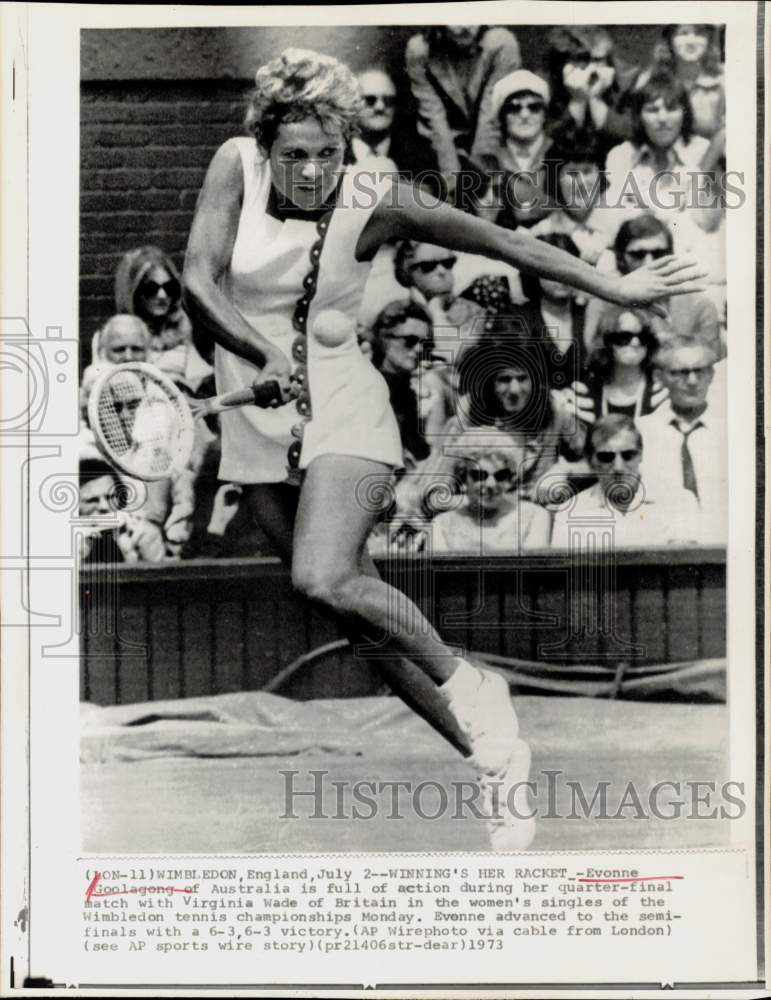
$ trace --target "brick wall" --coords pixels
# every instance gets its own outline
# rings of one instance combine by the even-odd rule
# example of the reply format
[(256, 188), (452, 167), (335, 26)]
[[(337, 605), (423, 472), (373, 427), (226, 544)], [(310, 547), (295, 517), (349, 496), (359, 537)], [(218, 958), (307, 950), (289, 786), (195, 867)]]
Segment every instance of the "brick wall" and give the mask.
[(122, 254), (142, 244), (153, 243), (165, 249), (180, 267), (195, 205), (208, 163), (217, 147), (228, 138), (240, 132), (248, 83), (221, 80), (184, 83), (139, 82), (83, 85), (81, 100), (81, 218), (80, 333), (85, 352), (93, 330), (114, 311), (114, 273)]

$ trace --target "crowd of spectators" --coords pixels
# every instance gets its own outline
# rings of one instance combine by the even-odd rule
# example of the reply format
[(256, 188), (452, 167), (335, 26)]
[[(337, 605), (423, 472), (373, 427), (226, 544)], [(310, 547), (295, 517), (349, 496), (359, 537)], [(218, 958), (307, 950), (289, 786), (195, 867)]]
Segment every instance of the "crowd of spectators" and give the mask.
[[(627, 272), (674, 251), (695, 254), (709, 272), (704, 292), (673, 297), (658, 308), (641, 311), (592, 299), (554, 281), (518, 273), (508, 265), (411, 240), (382, 248), (375, 260), (358, 324), (360, 347), (385, 377), (402, 434), (405, 468), (398, 473), (394, 504), (372, 539), (372, 552), (394, 552), (408, 545), (430, 552), (515, 552), (525, 548), (726, 543), (727, 528), (725, 373), (728, 340), (725, 286), (725, 106), (719, 32), (711, 25), (665, 26), (658, 43), (633, 66), (620, 62), (607, 29), (581, 25), (549, 29), (545, 64), (529, 67), (512, 29), (467, 25), (424, 29), (408, 40), (401, 75), (373, 64), (358, 75), (364, 110), (350, 152), (351, 170), (404, 175), (464, 211), (511, 229), (520, 228), (604, 271)], [(217, 478), (219, 435), (217, 421), (197, 422), (195, 446), (188, 468), (160, 484), (129, 484), (135, 501), (127, 507), (119, 476), (98, 453), (88, 427), (86, 400), (103, 367), (139, 360), (158, 366), (191, 399), (215, 394), (211, 361), (183, 309), (178, 268), (160, 247), (142, 246), (124, 255), (115, 275), (115, 311), (93, 335), (91, 364), (82, 373), (81, 518), (97, 518), (80, 551), (84, 559), (157, 560), (266, 551), (240, 504), (240, 488)], [(399, 109), (411, 102), (416, 145), (401, 143), (395, 130)]]

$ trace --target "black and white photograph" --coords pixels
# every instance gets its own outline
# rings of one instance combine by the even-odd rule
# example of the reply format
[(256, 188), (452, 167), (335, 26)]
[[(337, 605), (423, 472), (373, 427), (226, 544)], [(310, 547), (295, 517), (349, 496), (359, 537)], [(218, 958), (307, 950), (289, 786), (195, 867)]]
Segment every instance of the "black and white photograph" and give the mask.
[[(271, 8), (141, 8), (73, 16), (62, 86), (73, 113), (53, 126), (44, 168), (39, 146), (51, 73), (29, 74), (26, 97), (33, 116), (25, 152), (30, 206), (42, 185), (53, 202), (58, 156), (66, 182), (50, 228), (49, 271), (30, 265), (29, 309), (3, 309), (3, 379), (23, 338), (41, 338), (39, 369), (67, 405), (48, 403), (30, 439), (34, 405), (8, 430), (54, 451), (28, 455), (10, 523), (23, 526), (3, 565), (16, 574), (54, 530), (72, 549), (18, 582), (18, 625), (50, 626), (29, 681), (31, 775), (60, 739), (63, 774), (49, 808), (25, 807), (31, 830), (66, 795), (63, 842), (86, 874), (77, 921), (92, 978), (81, 986), (103, 985), (111, 947), (121, 983), (218, 983), (199, 976), (198, 933), (240, 951), (262, 950), (267, 968), (244, 983), (313, 989), (327, 973), (301, 974), (314, 948), (335, 983), (437, 986), (440, 956), (400, 955), (392, 971), (342, 972), (349, 947), (364, 969), (368, 949), (446, 948), (452, 985), (464, 960), (473, 984), (531, 982), (504, 964), (522, 935), (556, 934), (569, 970), (589, 961), (582, 936), (626, 937), (608, 967), (609, 982), (639, 981), (640, 935), (667, 960), (650, 982), (738, 982), (762, 976), (762, 839), (763, 637), (761, 472), (763, 265), (762, 5), (632, 3), (413, 5)], [(245, 893), (266, 894), (309, 913), (309, 925), (254, 926)], [(733, 951), (706, 918), (709, 871), (723, 894), (742, 945)], [(441, 929), (443, 921), (475, 921), (473, 896), (496, 912), (496, 930)], [(368, 907), (398, 910), (390, 941), (356, 916)], [(157, 930), (108, 923), (138, 898)], [(57, 571), (68, 575), (70, 606), (45, 604)], [(69, 312), (45, 309), (42, 273)], [(36, 213), (27, 238), (30, 262), (45, 227)], [(313, 940), (314, 904), (336, 928)], [(22, 439), (3, 438), (4, 462), (22, 458)], [(32, 67), (51, 43), (29, 47)], [(575, 981), (543, 969), (546, 984)], [(426, 944), (396, 944), (414, 931)]]
[[(90, 851), (520, 850), (530, 847), (696, 846), (726, 842), (729, 825), (685, 817), (673, 822), (663, 794), (641, 831), (627, 785), (647, 812), (654, 784), (707, 774), (720, 785), (728, 780), (725, 657), (727, 505), (725, 214), (733, 194), (725, 150), (724, 25), (488, 25), (309, 29), (287, 28), (84, 30), (81, 37), (80, 331), (83, 417), (79, 515), (99, 517), (82, 542), (83, 844)], [(600, 781), (609, 782), (606, 812), (627, 822), (559, 821), (577, 808), (575, 781), (590, 802)], [(467, 819), (436, 788), (415, 792), (424, 779), (468, 790)], [(406, 782), (395, 823), (387, 781)], [(365, 807), (357, 798), (369, 778), (380, 784)]]

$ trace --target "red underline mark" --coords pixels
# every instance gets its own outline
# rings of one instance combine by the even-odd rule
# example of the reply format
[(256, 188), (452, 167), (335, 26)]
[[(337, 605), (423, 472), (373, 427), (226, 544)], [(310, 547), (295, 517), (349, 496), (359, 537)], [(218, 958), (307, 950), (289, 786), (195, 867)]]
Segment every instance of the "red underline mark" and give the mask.
[(655, 881), (678, 880), (683, 880), (685, 876), (679, 875), (657, 875), (655, 876), (627, 877), (625, 878), (577, 878), (576, 881), (587, 883), (624, 883), (642, 881)]
[(87, 902), (94, 898), (110, 897), (122, 894), (133, 894), (137, 892), (142, 888), (148, 888), (166, 892), (175, 892), (189, 894), (193, 894), (193, 889), (187, 888), (176, 888), (171, 886), (143, 887), (138, 887), (126, 890), (120, 890), (101, 892), (96, 892), (95, 890), (101, 879), (101, 872), (96, 872), (86, 891), (85, 898)]

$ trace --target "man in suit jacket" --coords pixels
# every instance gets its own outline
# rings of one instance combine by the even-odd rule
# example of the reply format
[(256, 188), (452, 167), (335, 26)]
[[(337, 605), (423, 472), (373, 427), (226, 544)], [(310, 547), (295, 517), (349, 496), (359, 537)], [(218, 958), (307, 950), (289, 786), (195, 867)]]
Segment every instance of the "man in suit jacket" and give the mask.
[(474, 25), (450, 25), (430, 28), (409, 38), (406, 49), (406, 65), (412, 92), (418, 106), (418, 132), (430, 141), (438, 167), (450, 191), (454, 191), (465, 154), (475, 161), (482, 155), (495, 152), (500, 144), (500, 129), (493, 110), (492, 93), (496, 82), (521, 65), (519, 43), (508, 29), (497, 27), (484, 30)]

